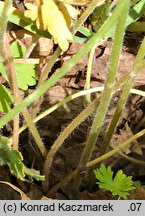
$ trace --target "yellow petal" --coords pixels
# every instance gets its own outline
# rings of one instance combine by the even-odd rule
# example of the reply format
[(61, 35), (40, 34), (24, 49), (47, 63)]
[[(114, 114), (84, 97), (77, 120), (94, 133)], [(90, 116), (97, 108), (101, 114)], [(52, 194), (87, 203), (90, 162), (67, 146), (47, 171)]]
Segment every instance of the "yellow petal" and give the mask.
[(60, 10), (63, 15), (67, 25), (67, 27), (70, 27), (71, 25), (71, 17), (67, 8), (66, 5), (61, 2), (60, 1), (57, 5), (59, 10)]
[(60, 47), (63, 51), (66, 51), (68, 49), (69, 43), (73, 41), (73, 37), (69, 29), (68, 29), (66, 21), (63, 15), (60, 11), (57, 6), (53, 0), (49, 0), (48, 2), (47, 0), (47, 4), (40, 6), (41, 8), (39, 16), (37, 19), (37, 24), (39, 27), (40, 29), (43, 25), (43, 30), (45, 30), (47, 29), (54, 38), (55, 43), (58, 43)]
[(69, 46), (69, 42), (71, 42), (73, 41), (73, 37), (67, 25), (69, 24), (70, 26), (70, 21), (72, 21), (68, 19), (71, 19), (69, 14), (66, 10), (64, 15), (63, 16), (64, 8), (67, 10), (65, 6), (60, 8), (63, 8), (61, 13), (58, 7), (54, 0), (36, 0), (37, 6), (35, 5), (30, 4), (26, 4), (28, 10), (25, 11), (25, 16), (30, 17), (32, 21), (36, 20), (36, 24), (37, 28), (43, 30), (47, 30), (54, 38), (54, 42), (59, 44), (60, 48), (64, 51), (66, 51), (67, 50)]
[(38, 7), (37, 6), (30, 3), (26, 3), (25, 5), (28, 10), (27, 9), (24, 13), (24, 17), (25, 16), (29, 18), (33, 21), (35, 21), (37, 19), (38, 15)]
[(81, 12), (69, 4), (65, 4), (66, 7), (71, 17), (71, 18), (76, 19), (77, 19), (77, 18), (80, 13)]

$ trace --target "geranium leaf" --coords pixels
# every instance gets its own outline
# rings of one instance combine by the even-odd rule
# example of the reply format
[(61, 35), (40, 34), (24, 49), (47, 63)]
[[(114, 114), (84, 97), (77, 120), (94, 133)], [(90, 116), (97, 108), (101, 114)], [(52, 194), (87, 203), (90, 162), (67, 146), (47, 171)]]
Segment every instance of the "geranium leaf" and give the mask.
[(132, 180), (131, 182), (132, 177), (130, 176), (127, 177), (125, 174), (123, 174), (122, 170), (119, 170), (116, 174), (113, 180), (113, 173), (110, 166), (106, 168), (104, 164), (102, 164), (100, 168), (101, 169), (94, 170), (95, 177), (99, 180), (99, 182), (95, 182), (99, 185), (100, 188), (105, 189), (111, 191), (112, 195), (118, 195), (120, 197), (125, 199), (126, 197), (129, 193), (129, 191), (131, 191), (136, 188), (132, 186)]
[[(29, 64), (17, 63), (15, 64), (17, 77), (18, 83), (18, 87), (23, 90), (27, 90), (28, 88), (28, 86), (32, 86), (36, 84), (36, 80), (35, 79), (36, 75), (35, 66), (34, 64)], [(7, 81), (8, 81), (7, 75), (4, 68), (2, 63), (0, 63), (0, 72)]]
[(24, 172), (24, 167), (22, 161), (23, 158), (20, 152), (16, 150), (13, 150), (11, 147), (10, 142), (7, 137), (0, 136), (0, 163), (1, 167), (3, 165), (8, 165), (11, 173), (14, 175), (18, 178), (22, 180), (24, 180), (25, 175)]
[(37, 180), (41, 180), (41, 181), (45, 179), (45, 177), (41, 175), (40, 176), (40, 172), (36, 170), (27, 168), (23, 163), (22, 161), (23, 159), (22, 155), (18, 150), (14, 150), (12, 149), (10, 140), (6, 137), (2, 136), (0, 136), (0, 166), (4, 165), (8, 165), (11, 173), (17, 177), (19, 179), (23, 181), (25, 180), (25, 176), (28, 175), (28, 176)]
[(28, 88), (28, 86), (34, 86), (36, 83), (35, 76), (36, 78), (36, 72), (34, 68), (36, 66), (33, 64), (26, 64), (18, 63), (14, 66), (16, 67), (17, 77), (19, 89), (20, 87), (23, 90), (27, 90)]

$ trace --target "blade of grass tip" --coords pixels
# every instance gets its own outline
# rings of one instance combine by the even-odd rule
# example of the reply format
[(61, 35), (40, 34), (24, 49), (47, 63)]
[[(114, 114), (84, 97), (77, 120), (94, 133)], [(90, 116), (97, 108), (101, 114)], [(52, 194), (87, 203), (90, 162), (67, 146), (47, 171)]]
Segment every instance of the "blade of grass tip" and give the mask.
[(124, 1), (121, 1), (119, 7), (117, 7), (113, 13), (105, 22), (96, 34), (91, 38), (90, 39), (82, 49), (81, 51), (80, 51), (69, 60), (67, 64), (64, 65), (59, 69), (57, 71), (54, 75), (53, 74), (49, 80), (48, 80), (41, 86), (31, 94), (27, 97), (19, 104), (7, 114), (1, 118), (0, 123), (0, 128), (3, 126), (14, 117), (17, 113), (22, 111), (22, 110), (28, 106), (42, 95), (51, 87), (63, 76), (70, 70), (71, 70), (80, 59), (87, 53), (88, 53), (92, 46), (101, 40), (110, 30), (116, 21), (119, 14), (123, 12), (124, 5), (126, 5), (126, 1), (122, 0)]
[(90, 158), (97, 140), (100, 130), (100, 129), (102, 125), (111, 100), (113, 89), (114, 84), (117, 71), (120, 53), (122, 46), (126, 20), (129, 9), (130, 2), (131, 1), (127, 0), (125, 5), (124, 6), (123, 16), (118, 16), (118, 20), (117, 22), (113, 44), (112, 53), (111, 52), (109, 67), (107, 76), (100, 104), (95, 115), (90, 133), (87, 138), (86, 145), (83, 152), (78, 166), (77, 171), (76, 177), (74, 181), (74, 191), (78, 191), (81, 180), (80, 173), (83, 169), (85, 169), (87, 163)]

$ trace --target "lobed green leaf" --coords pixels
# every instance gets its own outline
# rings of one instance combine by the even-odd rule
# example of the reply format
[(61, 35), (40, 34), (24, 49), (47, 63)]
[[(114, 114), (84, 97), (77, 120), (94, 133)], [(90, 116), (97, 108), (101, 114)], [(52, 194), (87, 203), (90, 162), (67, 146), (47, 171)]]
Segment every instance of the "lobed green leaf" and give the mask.
[(104, 164), (103, 163), (100, 167), (100, 169), (94, 170), (95, 177), (100, 181), (95, 183), (98, 184), (100, 188), (111, 191), (112, 195), (118, 195), (120, 197), (125, 199), (126, 197), (129, 193), (131, 191), (136, 188), (133, 186), (132, 185), (132, 180), (131, 182), (132, 176), (128, 176), (128, 178), (125, 174), (124, 175), (122, 170), (120, 170), (118, 171), (113, 180), (113, 173), (110, 166), (106, 168)]

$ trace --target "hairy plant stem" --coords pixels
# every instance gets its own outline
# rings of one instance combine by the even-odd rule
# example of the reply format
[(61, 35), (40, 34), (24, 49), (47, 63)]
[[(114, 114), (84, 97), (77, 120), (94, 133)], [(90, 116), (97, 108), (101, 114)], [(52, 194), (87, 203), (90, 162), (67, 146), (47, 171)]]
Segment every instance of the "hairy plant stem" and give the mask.
[[(14, 104), (15, 106), (19, 104), (21, 101), (21, 99), (19, 95), (18, 83), (17, 82), (15, 66), (14, 61), (11, 50), (9, 42), (7, 36), (5, 32), (6, 32), (7, 25), (9, 18), (10, 11), (12, 6), (12, 0), (5, 0), (4, 6), (1, 17), (0, 18), (1, 27), (0, 30), (0, 53), (5, 61), (7, 69), (8, 69), (8, 76), (10, 83), (14, 96)], [(17, 112), (17, 114), (14, 118), (13, 140), (13, 147), (14, 149), (18, 149), (19, 131), (19, 115)], [(23, 112), (25, 118), (26, 116), (26, 121), (29, 126), (31, 125), (32, 126), (33, 124), (33, 131), (32, 133), (35, 138), (36, 136), (36, 142), (40, 144), (37, 145), (41, 146), (44, 146), (43, 142), (42, 142), (38, 132), (34, 124), (31, 119), (31, 116), (28, 120), (29, 113), (26, 111)], [(27, 113), (27, 117), (26, 115)]]
[(111, 122), (109, 126), (109, 128), (107, 134), (105, 136), (103, 143), (101, 145), (99, 154), (100, 156), (104, 154), (108, 149), (110, 144), (110, 141), (114, 132), (115, 129), (120, 116), (123, 108), (125, 106), (126, 100), (129, 94), (130, 89), (132, 85), (132, 83), (128, 82), (127, 82), (125, 86), (124, 86), (122, 91), (122, 95), (119, 101), (116, 109)]
[[(2, 51), (4, 62), (4, 66), (6, 69), (8, 77), (10, 84), (11, 89), (14, 96), (14, 106), (15, 106), (20, 103), (19, 92), (18, 84), (16, 75), (16, 71), (14, 63), (14, 61), (11, 50), (8, 38), (6, 33), (4, 34), (4, 38), (3, 51)], [(14, 149), (18, 150), (19, 134), (18, 132), (19, 130), (19, 114), (18, 114), (14, 117), (13, 122), (13, 136), (12, 140), (13, 140), (12, 144), (13, 148)]]
[[(39, 87), (43, 85), (43, 84), (46, 80), (52, 67), (56, 61), (59, 56), (61, 52), (61, 49), (58, 47), (51, 58), (47, 64), (47, 65), (44, 70), (41, 74), (40, 78), (39, 79), (37, 87)], [(36, 101), (32, 103), (31, 108), (32, 116), (33, 120), (36, 116), (39, 110), (40, 104), (41, 106), (41, 101), (36, 100)]]
[[(62, 144), (64, 141), (69, 135), (77, 126), (78, 125), (88, 116), (95, 110), (97, 109), (97, 105), (95, 108), (94, 105), (94, 101), (80, 114), (79, 115), (75, 120), (71, 123), (67, 127), (61, 134), (55, 142), (48, 154), (46, 158), (46, 160), (44, 168), (44, 172), (47, 174), (46, 178), (48, 178), (48, 180), (45, 181), (48, 182), (49, 178), (50, 169), (53, 158), (55, 154), (58, 149)], [(117, 91), (117, 90), (123, 86), (127, 79), (128, 81), (129, 79), (130, 74), (125, 74), (119, 81), (115, 83), (114, 88), (112, 94)], [(128, 82), (127, 88), (123, 88), (124, 90), (128, 92), (128, 87), (130, 90), (130, 86)], [(145, 65), (144, 63), (143, 67), (139, 67), (139, 71), (141, 68), (142, 70)], [(44, 182), (44, 186), (46, 192), (46, 185)], [(100, 101), (100, 98), (97, 99)], [(118, 112), (120, 112), (119, 109)], [(76, 175), (76, 172), (75, 173)], [(48, 185), (47, 186), (48, 188)]]
[[(63, 100), (56, 104), (51, 107), (40, 114), (35, 118), (33, 120), (34, 123), (38, 122), (40, 120), (48, 115), (60, 107), (77, 98), (83, 96), (87, 94), (89, 94), (102, 91), (102, 88), (104, 87), (95, 87), (97, 88), (92, 88), (88, 90), (86, 90), (80, 91), (74, 94), (70, 95)], [(19, 133), (19, 134), (23, 132), (26, 128), (27, 129), (28, 126), (26, 125), (24, 125), (20, 128)]]
[(109, 67), (104, 89), (100, 103), (95, 115), (90, 133), (87, 138), (86, 145), (82, 154), (81, 157), (77, 170), (76, 177), (74, 180), (74, 190), (78, 192), (81, 180), (80, 173), (80, 172), (86, 168), (86, 165), (90, 158), (92, 154), (95, 145), (102, 125), (111, 100), (115, 79), (118, 66), (120, 52), (122, 47), (123, 39), (125, 28), (125, 24), (129, 8), (129, 2), (131, 1), (127, 0), (125, 8), (124, 6), (124, 11), (123, 18), (121, 15), (118, 19), (118, 22), (117, 22), (115, 34), (114, 38), (114, 42), (112, 52), (110, 59)]
[[(1, 23), (0, 34), (0, 53), (5, 61), (7, 69), (8, 69), (8, 76), (10, 83), (14, 96), (14, 104), (15, 106), (20, 103), (21, 99), (20, 97), (16, 75), (16, 73), (13, 56), (12, 55), (10, 45), (6, 34), (6, 30), (9, 17), (9, 13), (11, 9), (12, 3), (12, 1), (10, 0), (5, 0), (5, 2), (2, 14), (0, 18)], [(19, 114), (17, 114), (14, 118), (14, 122), (13, 141), (13, 147), (14, 149), (18, 149), (19, 127)], [(35, 127), (36, 131), (32, 134), (37, 138), (36, 142), (40, 143), (41, 141), (41, 145), (43, 144), (39, 135), (38, 134), (37, 130)], [(30, 125), (30, 121), (27, 121), (26, 119), (27, 124)], [(31, 117), (30, 116), (31, 123), (34, 125), (31, 119)], [(23, 111), (26, 112), (28, 111)]]
[[(93, 166), (97, 164), (118, 153), (124, 148), (126, 147), (139, 138), (145, 134), (145, 129), (143, 129), (143, 130), (139, 132), (124, 142), (114, 149), (99, 157), (87, 163), (86, 166), (88, 168)], [(47, 196), (49, 197), (50, 194), (52, 194), (60, 188), (65, 185), (74, 178), (75, 178), (76, 174), (77, 174), (77, 170), (75, 170), (62, 180), (62, 181), (57, 184), (52, 188), (48, 191)]]
[[(6, 49), (9, 48), (8, 40), (6, 36), (6, 32), (7, 24), (9, 19), (9, 15), (12, 5), (12, 0), (5, 0), (4, 6), (0, 19), (1, 26), (0, 29), (0, 54), (3, 60), (4, 58), (5, 62), (5, 63), (9, 70), (9, 79), (10, 77), (12, 91), (14, 95), (15, 104), (16, 106), (19, 102), (18, 94), (17, 81), (15, 77), (15, 71), (13, 65), (13, 58), (11, 58), (11, 51), (9, 54), (9, 50)], [(18, 114), (14, 117), (13, 122), (13, 149), (18, 149), (18, 141), (19, 137), (18, 133), (19, 127), (19, 114)]]
[(6, 31), (7, 25), (9, 18), (10, 12), (12, 5), (12, 0), (5, 0), (3, 10), (1, 14), (0, 21), (0, 26), (1, 24), (0, 29), (0, 55), (2, 55), (4, 42), (4, 35)]
[[(17, 79), (15, 66), (14, 61), (11, 50), (9, 42), (6, 33), (5, 35), (4, 44), (3, 55), (6, 62), (6, 66), (8, 71), (9, 71), (8, 75), (10, 83), (14, 96), (14, 101), (15, 105), (19, 104), (22, 100), (19, 90), (18, 85)], [(42, 155), (44, 156), (46, 153), (45, 145), (44, 145), (36, 128), (29, 113), (25, 108), (22, 112), (22, 114), (23, 114), (27, 124), (35, 140)], [(15, 116), (14, 121), (13, 141), (13, 147), (14, 149), (18, 149), (19, 130), (19, 114)]]
[[(103, 86), (101, 87), (92, 88), (88, 90), (84, 90), (79, 92), (72, 95), (70, 95), (63, 100), (56, 104), (51, 107), (38, 115), (37, 117), (33, 119), (34, 124), (35, 123), (37, 122), (51, 113), (60, 107), (69, 102), (75, 99), (84, 95), (93, 93), (94, 92), (102, 92), (104, 88)], [(115, 93), (117, 91), (124, 86), (125, 80), (128, 80), (129, 78), (129, 74), (125, 74), (127, 75), (123, 75), (123, 77), (115, 83), (114, 90)], [(143, 96), (145, 96), (145, 95), (144, 91), (139, 90), (135, 89), (130, 89), (130, 93), (133, 94), (137, 94)], [(19, 130), (19, 134), (21, 133), (29, 127), (26, 124), (22, 126)], [(143, 63), (144, 68), (145, 67), (145, 63)], [(87, 114), (89, 115), (92, 113), (88, 114), (90, 113)]]
[[(22, 112), (23, 115), (28, 126), (30, 131), (33, 136), (39, 150), (44, 158), (45, 158), (47, 151), (43, 142), (35, 125), (32, 120), (32, 118), (27, 109), (24, 109)], [(36, 150), (36, 154), (40, 157), (42, 156), (40, 155), (38, 155), (37, 150), (38, 149), (34, 149)]]
[(43, 189), (46, 193), (48, 191), (49, 185), (49, 175), (52, 162), (55, 154), (63, 143), (64, 141), (75, 128), (95, 110), (99, 103), (99, 101), (100, 100), (96, 99), (73, 120), (64, 130), (59, 136), (56, 141), (55, 141), (48, 154), (47, 155), (44, 166), (45, 181), (43, 183)]
[[(90, 89), (91, 74), (93, 61), (94, 59), (94, 55), (96, 47), (96, 45), (93, 47), (92, 48), (90, 52), (87, 66), (86, 82), (84, 89)], [(87, 95), (86, 96), (86, 103), (88, 103), (88, 105), (91, 101), (91, 95), (89, 94)]]
[(138, 65), (142, 65), (144, 64), (144, 60), (145, 42), (145, 38), (144, 38), (141, 45), (135, 60), (132, 71), (131, 71), (126, 80), (124, 83), (126, 84), (123, 86), (122, 95), (119, 101), (111, 122), (107, 133), (105, 136), (104, 140), (101, 146), (100, 153), (100, 155), (103, 155), (107, 150), (109, 148), (110, 142), (111, 139), (117, 124), (124, 106), (125, 106), (127, 99), (133, 83), (134, 79), (138, 73), (142, 73), (141, 72), (138, 68)]

